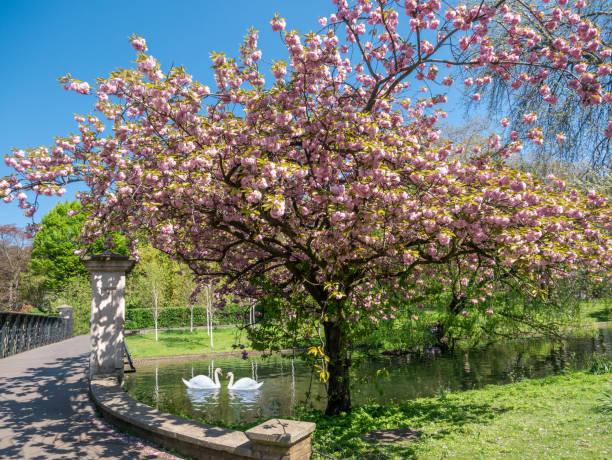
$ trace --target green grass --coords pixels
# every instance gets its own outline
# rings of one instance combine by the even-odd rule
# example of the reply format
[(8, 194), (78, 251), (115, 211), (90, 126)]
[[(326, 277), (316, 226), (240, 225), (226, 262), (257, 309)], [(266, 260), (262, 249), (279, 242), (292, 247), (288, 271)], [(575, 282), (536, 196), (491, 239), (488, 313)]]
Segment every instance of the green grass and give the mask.
[(612, 322), (612, 299), (608, 298), (600, 299), (582, 302), (580, 306), (580, 322), (584, 325), (596, 325), (601, 323)]
[(205, 329), (196, 329), (192, 332), (184, 330), (158, 331), (158, 339), (156, 343), (154, 333), (148, 333), (125, 337), (126, 341), (133, 358), (161, 357), (235, 351), (240, 350), (231, 346), (240, 343), (238, 339), (242, 336), (242, 343), (246, 344), (245, 334), (235, 327), (227, 327), (214, 329), (214, 348), (210, 348), (210, 340)]
[[(587, 459), (612, 458), (612, 415), (601, 410), (603, 392), (611, 390), (612, 375), (595, 375), (580, 372), (567, 375), (550, 377), (501, 386), (490, 386), (477, 390), (445, 394), (435, 398), (425, 398), (384, 406), (373, 404), (355, 409), (350, 415), (327, 417), (317, 414), (300, 414), (299, 419), (315, 421), (317, 425), (314, 444), (325, 452), (338, 454), (345, 458), (376, 458), (385, 451), (385, 458), (439, 459), (444, 458), (471, 459), (522, 459), (526, 458)], [(402, 445), (371, 445), (361, 437), (372, 429), (405, 428), (422, 431), (420, 440)]]

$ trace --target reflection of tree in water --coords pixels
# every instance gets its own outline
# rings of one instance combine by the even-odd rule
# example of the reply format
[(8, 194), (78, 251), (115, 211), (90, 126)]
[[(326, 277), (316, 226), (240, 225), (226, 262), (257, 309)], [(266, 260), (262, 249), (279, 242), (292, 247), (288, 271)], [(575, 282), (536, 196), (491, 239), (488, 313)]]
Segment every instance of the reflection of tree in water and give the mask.
[(567, 354), (567, 350), (565, 342), (560, 342), (558, 347), (553, 346), (549, 354), (545, 358), (545, 362), (550, 364), (552, 370), (554, 374), (558, 374), (562, 372), (567, 366), (568, 358)]
[(532, 375), (532, 368), (529, 364), (529, 355), (524, 353), (521, 349), (516, 354), (516, 358), (513, 360), (508, 360), (509, 366), (506, 374), (509, 382), (516, 382), (528, 378)]
[(461, 375), (461, 388), (464, 390), (470, 389), (474, 387), (474, 380), (475, 376), (471, 372), (471, 368), (469, 358), (469, 352), (467, 351), (463, 353), (462, 360), (462, 365), (463, 369)]
[(294, 410), (296, 403), (295, 377), (295, 371), (294, 360), (295, 359), (291, 358), (291, 403), (290, 407), (291, 412), (290, 412), (293, 417), (294, 414)]
[(158, 367), (156, 367), (155, 370), (155, 378), (154, 393), (154, 397), (155, 405), (156, 409), (159, 409), (159, 390), (158, 371)]

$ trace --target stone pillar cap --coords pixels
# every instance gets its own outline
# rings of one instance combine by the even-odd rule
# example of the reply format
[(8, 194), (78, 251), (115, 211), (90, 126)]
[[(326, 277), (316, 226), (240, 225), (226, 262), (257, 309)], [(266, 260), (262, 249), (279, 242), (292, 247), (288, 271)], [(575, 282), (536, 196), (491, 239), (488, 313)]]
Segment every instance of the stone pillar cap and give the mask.
[(66, 316), (71, 317), (73, 312), (73, 307), (68, 305), (62, 305), (57, 307), (58, 312), (60, 316)]
[(115, 253), (108, 250), (101, 254), (86, 255), (81, 258), (81, 261), (90, 272), (97, 272), (101, 271), (108, 272), (129, 272), (135, 264), (135, 261), (128, 256)]
[(277, 445), (290, 446), (302, 440), (307, 437), (316, 429), (316, 423), (291, 420), (277, 419), (271, 419), (244, 432), (251, 442)]

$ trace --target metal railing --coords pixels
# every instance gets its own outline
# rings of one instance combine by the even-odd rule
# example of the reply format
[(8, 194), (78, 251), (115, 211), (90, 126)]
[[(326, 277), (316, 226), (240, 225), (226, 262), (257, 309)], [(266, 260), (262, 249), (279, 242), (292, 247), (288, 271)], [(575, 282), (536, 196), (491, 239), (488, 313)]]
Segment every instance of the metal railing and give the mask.
[(11, 312), (4, 312), (0, 311), (0, 358), (2, 358), (38, 347), (60, 341), (71, 337), (72, 333), (70, 321), (60, 317), (28, 314)]

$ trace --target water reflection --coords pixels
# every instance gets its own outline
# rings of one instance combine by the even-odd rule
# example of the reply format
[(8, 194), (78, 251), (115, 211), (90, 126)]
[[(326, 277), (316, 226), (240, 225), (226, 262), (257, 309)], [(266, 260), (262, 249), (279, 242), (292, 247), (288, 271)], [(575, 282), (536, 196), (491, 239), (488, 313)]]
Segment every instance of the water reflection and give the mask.
[[(172, 361), (162, 364), (140, 365), (137, 372), (126, 376), (125, 390), (138, 400), (166, 412), (182, 415), (197, 420), (226, 423), (255, 421), (275, 417), (292, 416), (296, 405), (305, 402), (307, 394), (311, 394), (308, 404), (323, 410), (325, 402), (325, 388), (312, 373), (312, 368), (300, 360), (275, 355), (267, 358), (253, 357), (248, 360), (237, 358), (226, 358)], [(585, 366), (593, 352), (612, 356), (612, 329), (600, 329), (591, 336), (574, 337), (560, 344), (537, 338), (495, 344), (486, 348), (463, 351), (454, 355), (440, 355), (436, 350), (424, 351), (421, 356), (413, 355), (385, 357), (364, 360), (354, 372), (353, 400), (356, 406), (371, 401), (388, 402), (436, 395), (445, 390), (464, 390), (481, 387), (488, 384), (503, 384), (527, 378), (537, 378), (562, 372), (569, 367), (578, 369)], [(227, 391), (227, 379), (223, 378), (220, 390), (187, 390), (180, 378), (202, 374), (211, 376), (216, 367), (222, 368), (225, 375), (229, 370), (241, 377), (250, 375), (254, 380), (265, 381), (264, 385), (257, 391)], [(390, 375), (385, 378), (376, 377), (377, 371), (385, 368)]]
[(249, 390), (247, 391), (233, 390), (229, 392), (230, 398), (233, 404), (246, 405), (250, 405), (252, 406), (256, 404), (260, 397), (260, 393), (259, 389), (255, 390)]
[(159, 392), (158, 373), (158, 367), (155, 367), (155, 377), (154, 396), (155, 406), (158, 410), (159, 408)]
[(217, 404), (219, 396), (219, 389), (191, 389), (187, 388), (186, 392), (193, 406), (197, 408), (204, 408), (212, 404)]

